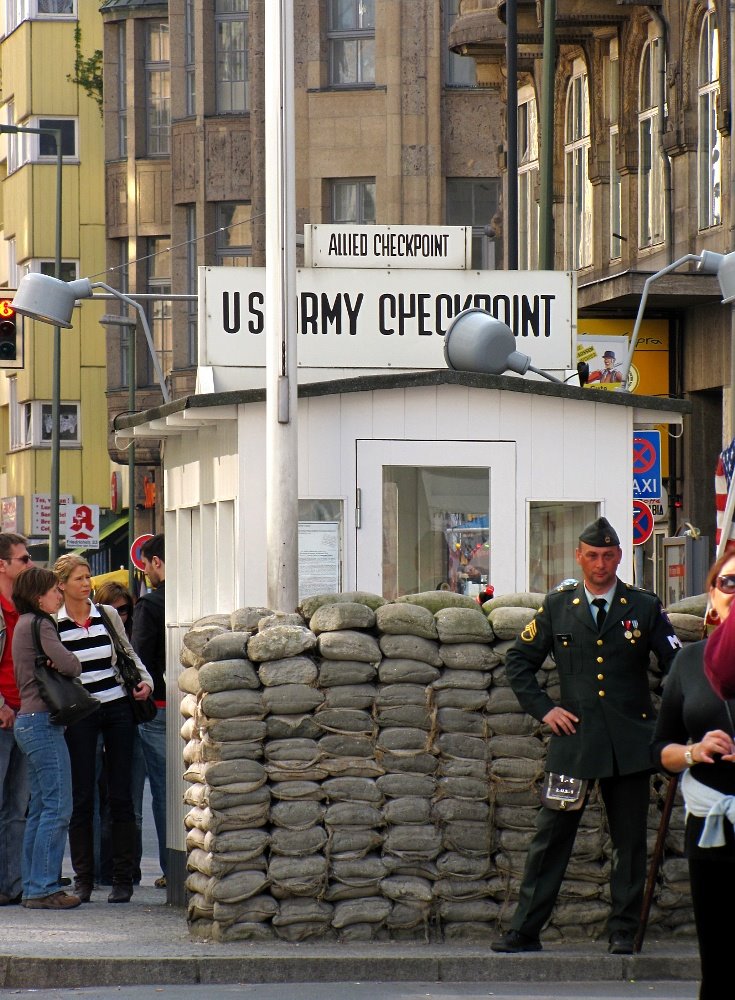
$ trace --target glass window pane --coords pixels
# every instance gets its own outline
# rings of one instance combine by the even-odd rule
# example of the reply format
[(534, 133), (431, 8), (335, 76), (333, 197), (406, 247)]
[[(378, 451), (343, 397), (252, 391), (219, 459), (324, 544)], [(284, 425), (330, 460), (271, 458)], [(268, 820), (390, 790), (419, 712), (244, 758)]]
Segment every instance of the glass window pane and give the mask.
[(475, 596), (491, 580), (489, 532), (489, 469), (385, 466), (383, 470), (383, 594), (390, 600), (404, 594), (439, 589)]
[(577, 579), (580, 572), (574, 554), (578, 544), (579, 535), (586, 525), (599, 516), (598, 504), (591, 502), (569, 503), (538, 501), (529, 504), (529, 590), (533, 592), (546, 593), (567, 578)]

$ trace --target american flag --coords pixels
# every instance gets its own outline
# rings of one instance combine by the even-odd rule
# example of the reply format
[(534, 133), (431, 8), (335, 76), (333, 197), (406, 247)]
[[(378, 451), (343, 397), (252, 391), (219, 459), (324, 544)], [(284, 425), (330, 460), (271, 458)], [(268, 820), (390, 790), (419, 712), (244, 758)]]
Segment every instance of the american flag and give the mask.
[[(722, 530), (722, 526), (729, 488), (735, 467), (735, 438), (719, 456), (715, 471), (716, 525), (716, 545), (719, 546)], [(735, 518), (733, 524), (730, 525), (726, 549), (735, 548)]]

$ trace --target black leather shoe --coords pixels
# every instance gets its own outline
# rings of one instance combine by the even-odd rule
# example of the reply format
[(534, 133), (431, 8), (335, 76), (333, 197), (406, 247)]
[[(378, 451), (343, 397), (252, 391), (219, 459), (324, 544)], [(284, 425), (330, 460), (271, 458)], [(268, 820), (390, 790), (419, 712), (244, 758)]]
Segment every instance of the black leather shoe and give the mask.
[(634, 948), (634, 934), (623, 931), (617, 931), (610, 934), (608, 950), (610, 954), (619, 955), (628, 955), (633, 954)]
[(133, 894), (133, 889), (132, 885), (122, 884), (113, 884), (112, 889), (108, 896), (108, 903), (125, 903), (129, 902)]
[(82, 903), (87, 903), (91, 901), (92, 885), (75, 881), (74, 890), (74, 894), (79, 898)]
[(538, 938), (534, 938), (515, 930), (510, 930), (502, 937), (492, 942), (491, 947), (492, 951), (500, 953), (508, 953), (537, 952), (542, 950), (542, 946)]

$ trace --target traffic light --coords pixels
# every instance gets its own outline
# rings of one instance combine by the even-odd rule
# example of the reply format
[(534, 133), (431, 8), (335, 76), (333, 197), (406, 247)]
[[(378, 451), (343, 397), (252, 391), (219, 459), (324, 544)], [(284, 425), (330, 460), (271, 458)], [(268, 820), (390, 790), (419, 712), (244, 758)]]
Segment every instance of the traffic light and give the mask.
[(12, 305), (15, 292), (5, 290), (0, 297), (0, 369), (13, 369), (23, 367), (23, 349), (21, 326), (21, 319), (16, 313)]

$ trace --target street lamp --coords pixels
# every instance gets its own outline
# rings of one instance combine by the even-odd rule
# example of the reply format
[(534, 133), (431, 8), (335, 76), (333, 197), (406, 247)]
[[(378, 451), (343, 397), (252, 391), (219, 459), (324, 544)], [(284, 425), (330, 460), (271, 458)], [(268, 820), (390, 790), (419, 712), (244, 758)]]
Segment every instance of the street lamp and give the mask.
[(17, 313), (67, 330), (72, 327), (71, 316), (77, 300), (94, 298), (94, 289), (101, 288), (113, 297), (137, 310), (144, 331), (153, 366), (165, 403), (170, 402), (170, 395), (156, 351), (143, 305), (134, 298), (101, 281), (92, 282), (88, 277), (66, 282), (40, 273), (29, 273), (22, 278), (13, 301), (13, 307)]
[[(50, 489), (49, 561), (52, 566), (58, 557), (59, 537), (60, 450), (60, 382), (61, 360), (61, 334), (59, 325), (55, 325), (53, 337), (51, 456)], [(62, 133), (60, 129), (30, 127), (4, 124), (0, 124), (0, 134), (25, 134), (50, 135), (54, 137), (56, 146), (56, 221), (55, 248), (55, 279), (60, 281), (61, 275), (62, 194)]]
[(516, 338), (510, 327), (482, 308), (470, 308), (458, 314), (453, 320), (446, 332), (444, 344), (444, 353), (447, 366), (454, 370), (500, 375), (507, 371), (512, 371), (523, 376), (529, 371), (542, 376), (553, 382), (563, 384), (561, 379), (532, 365), (530, 357), (516, 350)]

